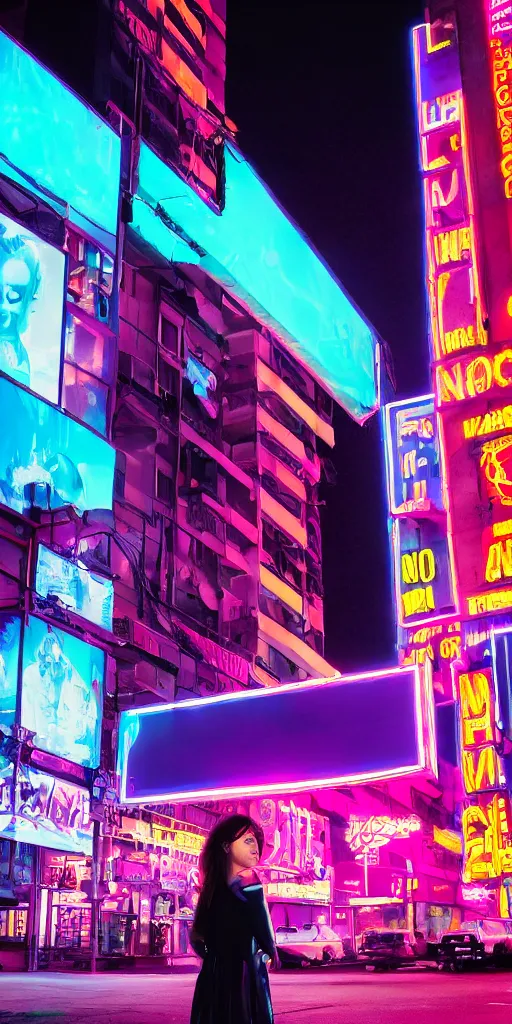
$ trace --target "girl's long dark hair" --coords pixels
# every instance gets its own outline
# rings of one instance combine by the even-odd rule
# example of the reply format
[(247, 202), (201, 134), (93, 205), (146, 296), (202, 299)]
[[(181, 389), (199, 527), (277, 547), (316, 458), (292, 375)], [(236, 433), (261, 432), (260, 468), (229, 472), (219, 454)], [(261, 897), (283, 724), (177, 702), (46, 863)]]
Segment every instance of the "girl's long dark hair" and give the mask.
[(242, 814), (234, 814), (222, 820), (211, 830), (201, 854), (200, 861), (200, 869), (202, 881), (202, 886), (195, 915), (194, 930), (201, 934), (203, 913), (210, 907), (216, 890), (227, 882), (228, 854), (224, 848), (240, 838), (248, 832), (252, 832), (258, 844), (260, 857), (263, 851), (264, 839), (263, 829), (250, 817)]

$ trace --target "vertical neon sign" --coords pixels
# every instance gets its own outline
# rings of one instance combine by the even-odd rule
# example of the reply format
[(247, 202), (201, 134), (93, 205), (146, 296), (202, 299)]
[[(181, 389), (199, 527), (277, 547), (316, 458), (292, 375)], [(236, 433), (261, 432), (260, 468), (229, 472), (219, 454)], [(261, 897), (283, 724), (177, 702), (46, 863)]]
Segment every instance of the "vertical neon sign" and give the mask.
[(452, 583), (451, 558), (447, 534), (447, 520), (443, 494), (437, 418), (432, 394), (385, 406), (386, 459), (388, 478), (388, 503), (392, 521), (392, 539), (398, 624), (402, 627), (438, 621), (454, 614), (455, 606)]
[(462, 616), (474, 617), (512, 608), (512, 429), (512, 345), (494, 345), (488, 335), (479, 272), (478, 248), (465, 111), (454, 15), (448, 15), (434, 26), (424, 25), (415, 29), (413, 36), (421, 162), (425, 196), (425, 219), (427, 262), (427, 283), (431, 328), (431, 347), (436, 405), (439, 412), (441, 445), (446, 473), (449, 532), (452, 544), (458, 606)]

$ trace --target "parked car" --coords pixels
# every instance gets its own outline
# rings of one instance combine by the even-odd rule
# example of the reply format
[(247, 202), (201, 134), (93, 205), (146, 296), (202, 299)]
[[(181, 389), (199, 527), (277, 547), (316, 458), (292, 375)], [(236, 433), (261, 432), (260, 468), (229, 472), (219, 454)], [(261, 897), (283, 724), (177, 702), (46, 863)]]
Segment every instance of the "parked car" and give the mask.
[(505, 919), (495, 919), (488, 918), (463, 923), (463, 927), (475, 935), (478, 941), (483, 943), (486, 955), (491, 959), (495, 966), (511, 968), (512, 964), (512, 921)]
[(280, 960), (282, 965), (292, 965), (307, 966), (312, 963), (321, 963), (325, 964), (340, 960), (344, 957), (344, 949), (342, 941), (333, 929), (326, 925), (307, 924), (300, 928), (293, 926), (281, 926), (276, 929), (276, 944)]
[(439, 968), (443, 970), (460, 971), (467, 969), (477, 969), (483, 967), (490, 959), (483, 944), (471, 930), (456, 932), (449, 932), (444, 934), (439, 946), (438, 959)]
[(361, 959), (377, 969), (383, 970), (396, 969), (401, 966), (405, 966), (415, 961), (415, 952), (411, 944), (410, 933), (406, 930), (397, 930), (371, 929), (363, 933), (359, 954)]

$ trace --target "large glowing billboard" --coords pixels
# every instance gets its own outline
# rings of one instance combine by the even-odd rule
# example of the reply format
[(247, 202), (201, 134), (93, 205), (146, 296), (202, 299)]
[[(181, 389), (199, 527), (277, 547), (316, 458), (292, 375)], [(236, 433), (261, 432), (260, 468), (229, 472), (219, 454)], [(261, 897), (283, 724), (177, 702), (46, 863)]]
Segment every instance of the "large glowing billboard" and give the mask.
[(418, 669), (395, 669), (363, 675), (331, 678), (213, 698), (190, 700), (165, 706), (122, 712), (119, 739), (119, 765), (122, 803), (139, 803), (220, 798), (274, 792), (294, 792), (418, 773), (432, 766), (432, 746), (429, 735), (431, 688), (421, 686)]
[(62, 341), (65, 274), (65, 256), (61, 251), (38, 238), (34, 233), (0, 213), (0, 370), (49, 401), (58, 403)]
[(13, 805), (13, 763), (0, 755), (0, 837), (9, 840), (71, 853), (81, 853), (91, 857), (93, 828), (90, 818), (90, 797), (87, 790), (73, 783), (64, 781), (25, 765), (19, 764)]
[(142, 142), (138, 170), (138, 190), (133, 206), (132, 229), (169, 261), (203, 265), (207, 272), (242, 300), (253, 313), (286, 341), (290, 348), (355, 419), (365, 420), (378, 406), (376, 363), (377, 336), (309, 243), (300, 233), (239, 151), (225, 144), (225, 206), (220, 216), (211, 209), (191, 187)]
[(0, 33), (0, 168), (7, 176), (38, 190), (45, 199), (60, 207), (69, 206), (69, 219), (93, 233), (95, 225), (114, 236), (116, 231), (119, 195), (121, 140), (114, 130), (45, 68), (4, 33)]
[(17, 695), (17, 686), (19, 662), (20, 628), (20, 617), (5, 612), (0, 614), (0, 730), (8, 734), (15, 723)]
[(21, 707), (21, 725), (34, 733), (33, 746), (87, 767), (98, 767), (100, 758), (100, 749), (105, 657), (103, 652), (80, 639), (37, 618), (30, 616), (24, 628)]
[(112, 509), (112, 504), (115, 452), (107, 442), (63, 413), (26, 392), (4, 378), (0, 378), (0, 408), (2, 412), (2, 428), (0, 432), (0, 503), (23, 515), (33, 506), (47, 510), (73, 505), (81, 512), (88, 509)]
[(36, 592), (41, 598), (54, 601), (78, 615), (108, 630), (112, 630), (113, 596), (113, 585), (112, 581), (89, 571), (85, 567), (59, 555), (43, 545), (39, 545), (35, 585)]

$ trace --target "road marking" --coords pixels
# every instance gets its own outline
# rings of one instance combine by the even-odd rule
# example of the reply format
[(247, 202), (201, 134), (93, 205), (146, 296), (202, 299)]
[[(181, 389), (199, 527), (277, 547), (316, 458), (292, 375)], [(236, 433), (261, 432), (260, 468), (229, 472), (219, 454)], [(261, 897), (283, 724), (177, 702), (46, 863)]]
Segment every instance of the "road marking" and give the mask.
[(490, 1002), (486, 1005), (512, 1006), (512, 1002)]
[(333, 1003), (329, 1004), (324, 1004), (313, 1006), (309, 1006), (300, 1008), (281, 1011), (276, 1013), (275, 1016), (279, 1017), (293, 1013), (295, 1014), (309, 1012), (318, 1010), (332, 1008), (340, 1005), (337, 1003)]

